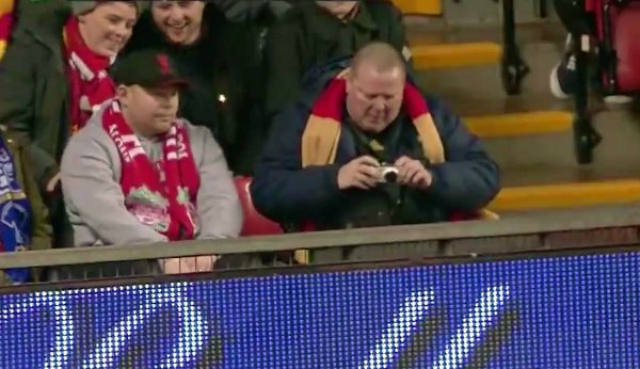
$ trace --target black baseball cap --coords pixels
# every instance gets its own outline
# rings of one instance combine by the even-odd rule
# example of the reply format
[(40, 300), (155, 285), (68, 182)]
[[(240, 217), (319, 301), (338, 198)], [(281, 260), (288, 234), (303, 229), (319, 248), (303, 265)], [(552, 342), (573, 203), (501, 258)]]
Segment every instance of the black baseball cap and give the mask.
[(110, 73), (116, 85), (138, 85), (151, 88), (174, 86), (180, 88), (187, 86), (187, 82), (180, 77), (170, 57), (165, 53), (157, 50), (149, 49), (145, 49), (132, 52), (118, 59)]

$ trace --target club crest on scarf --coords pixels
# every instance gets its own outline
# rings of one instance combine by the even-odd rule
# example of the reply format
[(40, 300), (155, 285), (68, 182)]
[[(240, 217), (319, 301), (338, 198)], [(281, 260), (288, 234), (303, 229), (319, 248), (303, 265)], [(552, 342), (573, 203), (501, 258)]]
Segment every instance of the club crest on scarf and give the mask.
[(125, 205), (131, 214), (135, 216), (138, 221), (143, 224), (149, 226), (159, 233), (164, 233), (168, 232), (171, 221), (169, 213), (169, 203), (161, 194), (150, 191), (144, 184), (142, 187), (133, 189), (129, 192), (125, 199)]
[(125, 205), (130, 213), (141, 223), (147, 225), (171, 240), (193, 239), (198, 231), (198, 222), (195, 202), (200, 183), (199, 175), (190, 148), (189, 140), (184, 123), (175, 121), (169, 131), (161, 137), (163, 146), (163, 158), (155, 163), (150, 161), (137, 137), (122, 116), (118, 102), (114, 100), (104, 111), (102, 117), (103, 127), (113, 140), (119, 152), (122, 162), (121, 187), (125, 196)]
[[(26, 250), (31, 243), (32, 225), (32, 215), (30, 205), (26, 196), (18, 182), (16, 170), (13, 159), (4, 142), (0, 138), (0, 251), (5, 252), (16, 252)], [(29, 277), (29, 269), (25, 268), (14, 269), (6, 270), (6, 273), (14, 283), (22, 283), (28, 281)]]

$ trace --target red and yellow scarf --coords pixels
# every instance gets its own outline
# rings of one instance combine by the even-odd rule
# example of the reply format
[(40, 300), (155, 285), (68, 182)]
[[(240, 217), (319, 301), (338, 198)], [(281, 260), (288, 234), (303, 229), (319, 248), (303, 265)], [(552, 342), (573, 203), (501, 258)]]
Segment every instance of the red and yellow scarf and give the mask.
[[(302, 167), (332, 164), (335, 160), (338, 145), (340, 137), (344, 103), (346, 96), (346, 79), (339, 77), (332, 81), (316, 101), (302, 137)], [(405, 111), (413, 121), (417, 131), (425, 154), (431, 163), (437, 164), (445, 161), (444, 149), (438, 133), (426, 103), (419, 90), (414, 86), (407, 83), (404, 90), (403, 107)]]
[(99, 55), (88, 48), (79, 31), (79, 23), (77, 17), (70, 17), (64, 28), (65, 53), (70, 92), (70, 104), (69, 109), (72, 133), (75, 133), (84, 126), (93, 113), (103, 102), (114, 97), (115, 93), (115, 85), (107, 71), (113, 60), (107, 57)]
[(186, 126), (181, 122), (174, 122), (169, 132), (162, 136), (163, 146), (163, 159), (154, 164), (148, 158), (138, 138), (124, 119), (116, 100), (102, 112), (102, 125), (118, 148), (122, 164), (121, 187), (124, 194), (126, 207), (139, 221), (167, 237), (171, 241), (193, 239), (197, 232), (197, 215), (195, 205), (200, 182), (199, 174), (192, 153)]
[(6, 49), (10, 40), (11, 34), (13, 28), (14, 20), (15, 5), (17, 0), (0, 0), (0, 60), (2, 59), (6, 51)]

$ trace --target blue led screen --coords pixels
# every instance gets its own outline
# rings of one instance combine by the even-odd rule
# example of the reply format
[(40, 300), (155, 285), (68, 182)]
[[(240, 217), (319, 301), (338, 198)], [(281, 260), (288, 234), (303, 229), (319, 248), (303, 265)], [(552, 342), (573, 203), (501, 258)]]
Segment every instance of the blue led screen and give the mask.
[(628, 253), (455, 264), (344, 272), (318, 273), (69, 290), (0, 295), (0, 368), (228, 368), (241, 369), (320, 368), (351, 369), (404, 368), (455, 369), (459, 368), (588, 369), (640, 368), (640, 253)]

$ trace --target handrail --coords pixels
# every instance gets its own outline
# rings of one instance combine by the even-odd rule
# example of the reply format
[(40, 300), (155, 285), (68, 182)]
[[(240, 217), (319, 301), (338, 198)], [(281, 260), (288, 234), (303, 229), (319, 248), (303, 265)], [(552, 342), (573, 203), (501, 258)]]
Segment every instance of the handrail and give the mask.
[(85, 247), (0, 254), (0, 269), (31, 267), (62, 266), (97, 263), (194, 256), (212, 254), (229, 254), (288, 251), (296, 249), (317, 249), (366, 245), (380, 245), (413, 242), (484, 238), (551, 233), (555, 232), (578, 231), (606, 228), (640, 226), (640, 206), (633, 204), (603, 206), (581, 209), (548, 211), (513, 215), (498, 221), (477, 221), (373, 228), (338, 231), (300, 233), (275, 236), (253, 237), (234, 239), (186, 241), (140, 245)]

